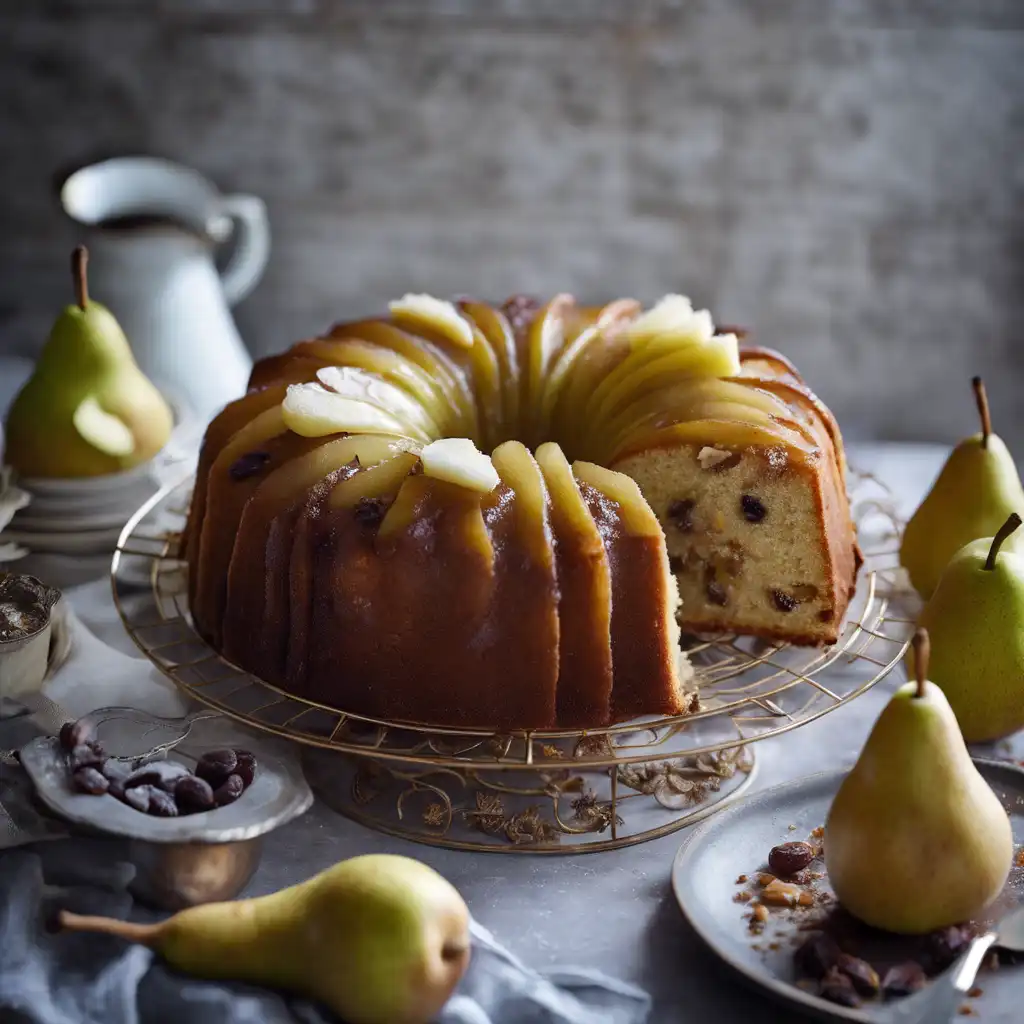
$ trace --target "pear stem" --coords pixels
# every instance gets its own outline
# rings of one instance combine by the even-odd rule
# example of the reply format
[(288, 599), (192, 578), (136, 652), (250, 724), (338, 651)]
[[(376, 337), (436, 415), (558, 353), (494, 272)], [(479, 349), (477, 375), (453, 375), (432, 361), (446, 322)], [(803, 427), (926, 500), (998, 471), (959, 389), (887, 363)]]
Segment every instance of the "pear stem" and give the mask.
[(115, 936), (154, 948), (161, 929), (161, 924), (142, 924), (99, 916), (79, 915), (62, 909), (58, 915), (58, 924), (62, 930), (83, 932), (98, 932)]
[(1023, 523), (1020, 516), (1015, 512), (1010, 514), (993, 539), (983, 569), (991, 572), (995, 568), (997, 555), (1003, 543)]
[(89, 299), (87, 275), (88, 251), (85, 246), (77, 246), (72, 253), (71, 264), (77, 304), (82, 311), (86, 311)]
[(981, 444), (983, 448), (988, 448), (988, 440), (992, 432), (990, 413), (986, 390), (981, 376), (975, 376), (972, 380), (973, 387), (982, 427), (982, 439)]
[(918, 627), (915, 632), (912, 643), (914, 651), (914, 662), (916, 683), (917, 687), (915, 697), (920, 698), (924, 697), (928, 666), (930, 657), (930, 641), (927, 629), (923, 627)]

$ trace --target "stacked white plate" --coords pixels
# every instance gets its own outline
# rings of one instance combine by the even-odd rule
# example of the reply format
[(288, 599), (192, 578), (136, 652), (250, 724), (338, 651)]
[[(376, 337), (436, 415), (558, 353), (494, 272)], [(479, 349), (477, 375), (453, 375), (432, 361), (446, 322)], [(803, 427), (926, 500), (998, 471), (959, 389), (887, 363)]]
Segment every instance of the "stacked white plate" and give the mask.
[(34, 552), (80, 556), (112, 552), (122, 528), (130, 516), (158, 489), (159, 483), (152, 462), (125, 472), (89, 478), (61, 479), (19, 478), (16, 486), (30, 495), (30, 503), (15, 514), (2, 533), (3, 540), (13, 542)]

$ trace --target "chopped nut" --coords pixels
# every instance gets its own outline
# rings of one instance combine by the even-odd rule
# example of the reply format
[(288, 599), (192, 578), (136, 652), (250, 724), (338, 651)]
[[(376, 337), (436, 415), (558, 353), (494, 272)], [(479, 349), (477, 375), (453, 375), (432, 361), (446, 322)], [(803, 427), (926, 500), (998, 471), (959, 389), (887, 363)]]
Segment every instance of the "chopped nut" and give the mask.
[(819, 826), (812, 830), (810, 834), (811, 838), (820, 839), (824, 837), (824, 826)]
[(1024, 867), (1024, 845), (1018, 851), (1015, 858), (1014, 862), (1015, 866), (1020, 867)]
[(767, 873), (758, 873), (758, 883), (762, 886), (767, 886), (776, 880), (774, 875)]
[(978, 986), (974, 986), (969, 990), (967, 994), (969, 998), (980, 998), (983, 994), (984, 990)]
[(794, 831), (797, 829), (797, 825), (792, 823), (787, 826), (787, 830), (790, 831)]
[(743, 903), (749, 902), (753, 896), (748, 890), (742, 890), (734, 894), (733, 899), (734, 902)]
[(740, 874), (736, 880), (736, 884), (745, 884), (748, 880), (748, 876), (745, 874)]
[(767, 517), (767, 508), (759, 499), (752, 495), (744, 494), (740, 500), (741, 510), (744, 517), (748, 522), (755, 524), (762, 522)]
[(732, 465), (738, 464), (740, 454), (710, 447), (703, 447), (698, 454), (697, 458), (700, 465), (703, 470), (726, 468), (722, 464), (731, 459), (735, 459)]
[(770, 595), (774, 604), (779, 611), (788, 613), (795, 609), (799, 602), (789, 594), (779, 589), (770, 589)]
[(776, 879), (763, 889), (760, 895), (763, 902), (771, 905), (791, 907), (800, 906), (811, 906), (814, 902), (813, 895), (798, 886)]
[(769, 866), (776, 876), (791, 877), (808, 866), (814, 858), (814, 851), (808, 843), (801, 841), (782, 843), (770, 851), (768, 860)]
[(761, 924), (765, 923), (769, 917), (769, 913), (767, 907), (760, 903), (753, 905), (752, 912), (752, 921)]
[(957, 1013), (962, 1016), (977, 1016), (976, 1011), (970, 1005), (965, 1003), (960, 1006)]
[(880, 987), (880, 980), (878, 975), (871, 965), (862, 959), (844, 953), (839, 956), (838, 967), (850, 980), (858, 993), (865, 996), (873, 996), (879, 993)]
[(693, 512), (696, 502), (692, 499), (677, 499), (670, 503), (667, 510), (668, 517), (679, 531), (683, 533), (691, 532), (693, 528)]

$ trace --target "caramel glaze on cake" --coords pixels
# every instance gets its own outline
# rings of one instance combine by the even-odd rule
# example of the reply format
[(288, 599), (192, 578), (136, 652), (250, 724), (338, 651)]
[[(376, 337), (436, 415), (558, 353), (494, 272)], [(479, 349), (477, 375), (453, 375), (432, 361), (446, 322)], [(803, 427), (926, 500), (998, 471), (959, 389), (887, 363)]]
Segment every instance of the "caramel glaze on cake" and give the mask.
[[(411, 296), (392, 305), (390, 317), (345, 324), (255, 365), (248, 393), (225, 409), (206, 430), (183, 545), (194, 625), (225, 657), (289, 692), (370, 718), (503, 730), (595, 727), (647, 715), (682, 715), (698, 707), (679, 645), (679, 632), (739, 632), (814, 646), (836, 641), (859, 563), (846, 494), (844, 454), (836, 421), (783, 357), (767, 349), (744, 348), (681, 297), (669, 297), (645, 314), (633, 300), (580, 308), (564, 294), (545, 304), (517, 297), (500, 307)], [(490, 459), (464, 441), (458, 451), (440, 437), (469, 437)]]

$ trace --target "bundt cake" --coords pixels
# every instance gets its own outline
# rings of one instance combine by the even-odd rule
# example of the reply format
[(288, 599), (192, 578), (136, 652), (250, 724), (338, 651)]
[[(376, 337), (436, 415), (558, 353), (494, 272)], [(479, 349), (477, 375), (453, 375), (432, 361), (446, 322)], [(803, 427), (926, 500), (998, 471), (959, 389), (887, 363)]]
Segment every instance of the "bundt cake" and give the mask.
[(254, 366), (248, 392), (213, 419), (204, 438), (183, 545), (194, 625), (223, 656), (288, 692), (366, 717), (441, 725), (466, 725), (496, 730), (594, 727), (646, 715), (684, 715), (699, 706), (679, 634), (724, 631), (812, 645), (834, 644), (853, 589), (859, 559), (848, 504), (842, 443), (835, 421), (788, 362), (770, 350), (748, 347), (681, 296), (669, 296), (646, 312), (632, 299), (586, 308), (562, 294), (543, 305), (519, 296), (501, 306), (412, 295), (391, 304), (388, 317), (344, 324)]

